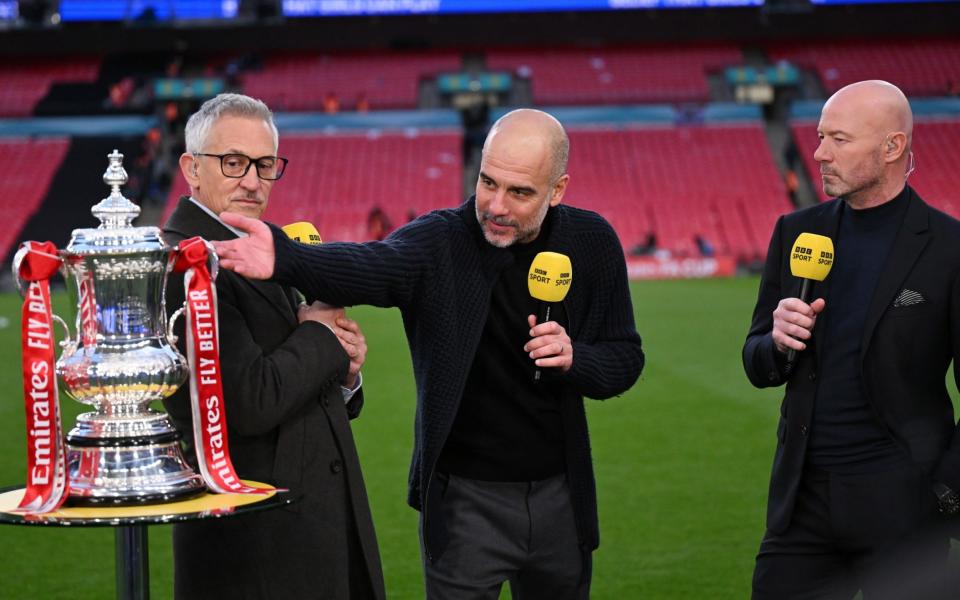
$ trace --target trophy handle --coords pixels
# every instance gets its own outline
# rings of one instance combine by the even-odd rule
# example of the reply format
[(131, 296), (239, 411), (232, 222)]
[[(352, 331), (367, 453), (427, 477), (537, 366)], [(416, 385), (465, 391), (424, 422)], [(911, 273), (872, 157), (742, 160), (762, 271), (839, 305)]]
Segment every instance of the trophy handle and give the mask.
[(174, 326), (178, 318), (183, 314), (186, 309), (186, 301), (184, 301), (183, 305), (176, 310), (171, 316), (167, 324), (167, 340), (171, 346), (176, 346), (179, 338), (174, 333)]
[[(19, 274), (21, 264), (31, 249), (26, 246), (21, 246), (14, 255), (12, 266), (13, 274), (21, 298), (26, 297), (29, 282), (22, 279)], [(64, 338), (59, 344), (63, 350), (60, 356), (71, 356), (77, 349), (79, 340), (73, 338), (69, 325), (60, 317), (51, 311), (52, 319), (63, 327), (64, 331)]]
[(22, 298), (26, 297), (28, 283), (19, 277), (21, 263), (29, 252), (29, 248), (25, 246), (21, 246), (17, 251), (14, 256), (12, 264), (12, 273), (21, 297)]
[(64, 339), (59, 344), (63, 350), (61, 354), (61, 358), (72, 356), (76, 352), (79, 343), (79, 339), (73, 339), (69, 326), (62, 318), (51, 312), (52, 319), (63, 327), (64, 331)]
[(219, 258), (211, 242), (204, 239), (204, 243), (207, 249), (208, 255), (208, 268), (212, 281), (216, 280), (219, 268)]

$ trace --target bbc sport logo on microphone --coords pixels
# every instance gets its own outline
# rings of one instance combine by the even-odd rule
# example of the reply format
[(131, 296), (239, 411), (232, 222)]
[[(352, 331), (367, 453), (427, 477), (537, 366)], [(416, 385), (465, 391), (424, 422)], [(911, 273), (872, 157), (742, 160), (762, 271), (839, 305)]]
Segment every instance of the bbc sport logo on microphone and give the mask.
[(560, 302), (565, 298), (572, 281), (572, 266), (569, 258), (565, 255), (553, 252), (541, 252), (536, 255), (531, 265), (528, 275), (528, 288), (531, 295), (536, 299), (547, 302)]
[(790, 258), (791, 273), (796, 277), (818, 281), (823, 281), (829, 273), (834, 259), (834, 249), (832, 240), (825, 236), (809, 233), (801, 233), (795, 241)]

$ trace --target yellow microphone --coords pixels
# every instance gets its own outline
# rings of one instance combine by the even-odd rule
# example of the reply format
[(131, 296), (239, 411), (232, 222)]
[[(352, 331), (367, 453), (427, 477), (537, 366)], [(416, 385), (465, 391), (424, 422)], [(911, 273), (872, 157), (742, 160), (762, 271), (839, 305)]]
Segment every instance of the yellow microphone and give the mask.
[[(790, 263), (791, 273), (802, 280), (800, 299), (805, 303), (810, 304), (814, 282), (822, 281), (829, 275), (834, 259), (834, 248), (832, 240), (825, 236), (805, 232), (799, 235), (793, 245), (790, 255)], [(787, 354), (787, 363), (791, 366), (796, 359), (797, 351), (791, 348)]]
[(313, 245), (322, 244), (322, 239), (316, 227), (310, 222), (302, 221), (289, 224), (282, 227), (282, 229), (290, 239), (301, 243)]
[[(549, 322), (552, 304), (563, 301), (569, 290), (572, 282), (572, 268), (570, 258), (563, 254), (552, 252), (540, 252), (533, 259), (528, 275), (528, 289), (531, 296), (540, 301), (541, 308), (538, 315), (537, 323)], [(540, 381), (540, 369), (536, 369), (534, 376), (534, 382)]]
[[(286, 235), (292, 240), (309, 245), (318, 245), (322, 244), (322, 239), (317, 229), (312, 223), (305, 221), (301, 221), (286, 225), (281, 228)], [(301, 297), (301, 300), (306, 301), (305, 295), (297, 290), (297, 295)]]

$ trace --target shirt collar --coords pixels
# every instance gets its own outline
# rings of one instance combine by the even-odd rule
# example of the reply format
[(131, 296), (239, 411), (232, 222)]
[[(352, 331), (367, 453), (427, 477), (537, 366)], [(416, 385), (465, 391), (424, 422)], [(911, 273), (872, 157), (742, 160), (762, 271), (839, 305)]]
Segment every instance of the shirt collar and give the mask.
[(238, 230), (222, 221), (219, 216), (206, 206), (190, 195), (189, 200), (222, 225), (239, 237), (246, 237), (247, 233)]

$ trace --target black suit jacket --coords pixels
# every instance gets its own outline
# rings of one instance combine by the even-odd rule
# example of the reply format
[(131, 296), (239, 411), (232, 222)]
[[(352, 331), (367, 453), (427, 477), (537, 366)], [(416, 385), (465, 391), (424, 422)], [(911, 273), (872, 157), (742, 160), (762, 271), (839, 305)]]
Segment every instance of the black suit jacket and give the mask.
[[(928, 206), (910, 187), (906, 213), (872, 298), (863, 299), (870, 303), (861, 344), (860, 365), (865, 394), (881, 426), (929, 477), (960, 491), (960, 436), (945, 382), (948, 366), (960, 356), (960, 222)], [(780, 217), (772, 236), (751, 325), (743, 350), (744, 367), (750, 380), (757, 388), (787, 384), (782, 406), (768, 501), (767, 528), (778, 534), (789, 525), (804, 462), (815, 397), (823, 319), (818, 320), (806, 350), (802, 352), (788, 381), (783, 370), (784, 358), (775, 350), (771, 335), (773, 311), (782, 298), (799, 296), (801, 281), (792, 275), (788, 264), (792, 245), (799, 233), (810, 232), (836, 238), (842, 200), (835, 200)], [(830, 276), (814, 287), (814, 297), (826, 298), (826, 311), (830, 310)], [(912, 304), (896, 301), (903, 292), (918, 292), (924, 301)]]
[[(276, 484), (303, 495), (290, 506), (241, 516), (174, 526), (175, 589), (177, 598), (384, 598), (382, 573), (373, 524), (349, 420), (359, 412), (363, 399), (359, 390), (346, 407), (340, 385), (350, 362), (336, 337), (326, 326), (315, 322), (297, 323), (293, 290), (274, 283), (249, 280), (222, 269), (216, 279), (218, 304), (221, 363), (230, 452), (237, 472), (243, 478)], [(237, 236), (189, 200), (183, 197), (164, 227), (164, 240), (172, 246), (196, 234), (210, 240), (232, 239)], [(184, 438), (189, 459), (196, 465), (191, 426), (189, 387), (186, 383), (164, 404)], [(168, 315), (181, 306), (184, 298), (182, 274), (171, 274), (166, 289), (166, 306)], [(181, 318), (176, 327), (183, 353), (184, 329)]]

